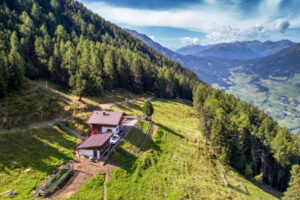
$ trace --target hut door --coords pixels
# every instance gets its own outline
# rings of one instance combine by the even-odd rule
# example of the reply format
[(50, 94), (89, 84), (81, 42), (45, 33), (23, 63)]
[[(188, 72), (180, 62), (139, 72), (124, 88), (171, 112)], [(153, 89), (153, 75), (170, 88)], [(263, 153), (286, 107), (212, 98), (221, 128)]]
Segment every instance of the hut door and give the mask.
[(96, 158), (97, 158), (97, 151), (94, 150), (93, 153), (93, 157)]

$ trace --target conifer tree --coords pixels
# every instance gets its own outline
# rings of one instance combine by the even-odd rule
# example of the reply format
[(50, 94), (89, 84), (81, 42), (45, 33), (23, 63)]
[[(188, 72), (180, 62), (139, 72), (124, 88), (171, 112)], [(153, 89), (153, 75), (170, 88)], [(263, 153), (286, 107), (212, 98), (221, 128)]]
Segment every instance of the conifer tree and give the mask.
[(104, 67), (103, 69), (105, 77), (105, 84), (107, 89), (112, 89), (116, 86), (118, 81), (117, 82), (116, 65), (115, 58), (115, 54), (113, 50), (110, 50), (105, 54), (104, 59)]
[(13, 32), (12, 37), (11, 35), (10, 45), (11, 47), (10, 52), (8, 56), (9, 65), (8, 66), (8, 76), (9, 74), (8, 84), (9, 88), (14, 89), (18, 89), (22, 84), (24, 80), (24, 61), (20, 54), (20, 46), (16, 32)]
[(133, 77), (133, 86), (134, 92), (141, 92), (142, 83), (143, 71), (141, 60), (136, 56), (135, 56), (132, 62), (131, 69), (131, 73)]
[(150, 101), (146, 101), (144, 104), (143, 109), (144, 114), (146, 114), (148, 118), (151, 117), (154, 111), (154, 109), (152, 103)]
[(0, 98), (7, 96), (6, 95), (6, 85), (2, 76), (0, 74)]
[(42, 10), (40, 6), (39, 6), (37, 2), (33, 3), (33, 5), (31, 11), (31, 15), (35, 20), (39, 22), (41, 19), (42, 14)]
[(290, 174), (291, 172), (291, 176), (288, 189), (287, 190), (284, 194), (283, 200), (300, 200), (300, 194), (299, 196), (300, 188), (300, 165), (293, 165)]

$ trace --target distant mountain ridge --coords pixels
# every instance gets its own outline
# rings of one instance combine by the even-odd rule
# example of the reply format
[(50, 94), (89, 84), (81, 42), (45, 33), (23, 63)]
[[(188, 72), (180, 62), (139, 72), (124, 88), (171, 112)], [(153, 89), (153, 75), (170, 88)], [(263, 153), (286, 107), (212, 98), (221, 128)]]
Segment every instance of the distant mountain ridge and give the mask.
[(165, 56), (171, 59), (180, 63), (182, 63), (182, 58), (183, 56), (165, 47), (164, 47), (158, 43), (153, 41), (153, 40), (146, 35), (144, 34), (138, 33), (137, 31), (128, 29), (124, 29), (125, 31), (129, 33), (133, 36), (137, 38), (143, 42), (149, 47), (150, 47), (155, 50), (159, 52)]
[(159, 52), (163, 55), (169, 58), (174, 61), (178, 62), (184, 66), (190, 69), (196, 73), (200, 79), (210, 84), (213, 83), (217, 83), (221, 85), (226, 85), (226, 82), (225, 82), (214, 74), (218, 73), (213, 71), (209, 67), (212, 65), (223, 68), (223, 63), (227, 61), (223, 59), (214, 58), (210, 57), (200, 58), (196, 56), (190, 55), (182, 55), (171, 50), (165, 47), (154, 41), (146, 35), (145, 34), (141, 34), (136, 31), (128, 29), (123, 29), (143, 42), (149, 47)]
[(282, 40), (274, 42), (270, 41), (262, 42), (255, 40), (253, 41), (238, 42), (226, 43), (222, 43), (211, 45), (204, 46), (198, 45), (190, 45), (179, 49), (175, 52), (184, 55), (191, 55), (201, 57), (212, 56), (212, 57), (228, 59), (251, 59), (263, 57), (275, 54), (281, 50), (297, 44), (288, 40)]
[(296, 73), (300, 73), (300, 45), (299, 43), (292, 46), (284, 49), (277, 53), (276, 54), (265, 57), (259, 59), (253, 60), (253, 62), (249, 61), (249, 65), (246, 65), (245, 69), (249, 71), (250, 70), (262, 77), (267, 77), (271, 75), (274, 76), (285, 76), (290, 77), (294, 75)]

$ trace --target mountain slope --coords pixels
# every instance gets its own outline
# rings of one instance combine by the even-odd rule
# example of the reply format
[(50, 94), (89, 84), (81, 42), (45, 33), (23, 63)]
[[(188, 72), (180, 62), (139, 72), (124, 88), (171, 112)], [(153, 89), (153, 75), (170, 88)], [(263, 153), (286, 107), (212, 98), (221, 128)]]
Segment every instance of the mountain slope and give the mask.
[[(108, 199), (117, 199), (121, 198), (128, 199), (277, 199), (278, 197), (273, 194), (268, 194), (269, 190), (264, 191), (251, 182), (241, 176), (233, 170), (214, 158), (210, 149), (205, 143), (205, 139), (198, 129), (198, 120), (195, 112), (191, 105), (191, 102), (179, 100), (156, 100), (152, 102), (155, 110), (152, 119), (159, 127), (152, 141), (152, 147), (139, 158), (135, 159), (129, 157), (120, 152), (114, 154), (112, 158), (120, 163), (121, 167), (111, 172), (111, 177), (106, 186), (108, 191), (107, 195)], [(142, 114), (141, 109), (144, 102), (137, 102), (133, 103), (125, 103), (117, 105), (115, 107), (129, 113)], [(248, 196), (243, 193), (238, 181), (226, 177), (232, 187), (225, 187), (221, 174), (224, 171), (235, 178), (241, 181), (248, 191)]]
[(246, 61), (234, 64), (228, 69), (230, 76), (223, 78), (229, 83), (229, 87), (224, 88), (225, 91), (231, 93), (240, 98), (258, 107), (263, 110), (279, 122), (283, 126), (287, 127), (296, 134), (300, 134), (300, 115), (299, 113), (300, 109), (299, 94), (300, 72), (300, 43), (291, 47), (285, 49), (274, 55), (258, 59)]
[[(192, 87), (200, 81), (197, 76), (191, 71), (170, 60), (147, 46), (142, 42), (129, 34), (119, 27), (106, 21), (90, 11), (77, 1), (69, 0), (60, 1), (56, 0), (46, 1), (38, 0), (28, 1), (6, 0), (0, 2), (0, 36), (1, 40), (0, 51), (0, 95), (3, 96), (12, 89), (18, 89), (24, 81), (24, 75), (32, 79), (43, 77), (51, 80), (69, 89), (74, 93), (80, 96), (85, 95), (102, 95), (107, 91), (121, 87), (125, 88), (137, 93), (150, 92), (162, 97), (171, 97), (192, 98)], [(165, 88), (159, 87), (160, 84), (165, 84)]]
[[(132, 34), (135, 37), (139, 39), (143, 42), (148, 46), (157, 51), (161, 53), (165, 56), (177, 62), (178, 62), (189, 69), (193, 71), (197, 74), (199, 78), (207, 83), (211, 84), (212, 83), (217, 83), (221, 85), (226, 85), (226, 83), (220, 78), (216, 75), (218, 70), (219, 71), (224, 71), (224, 70), (220, 68), (224, 68), (224, 64), (222, 63), (227, 62), (227, 61), (223, 59), (219, 59), (215, 58), (207, 57), (200, 58), (195, 56), (189, 55), (182, 55), (172, 51), (169, 49), (160, 45), (159, 43), (155, 42), (150, 38), (147, 36), (143, 34), (141, 34), (133, 30), (125, 29), (128, 33)], [(215, 67), (213, 70), (210, 68)]]
[(300, 44), (296, 44), (296, 45), (290, 47), (282, 50), (274, 55), (273, 55), (252, 61), (249, 61), (250, 64), (245, 67), (262, 77), (275, 76), (285, 76), (290, 77), (294, 75), (296, 73), (300, 73)]
[(179, 54), (172, 51), (167, 48), (160, 45), (159, 43), (155, 42), (150, 38), (146, 35), (138, 33), (137, 31), (128, 29), (124, 29), (124, 30), (140, 40), (146, 44), (146, 45), (159, 52), (163, 55), (177, 62), (182, 63), (182, 56)]
[(187, 46), (177, 50), (176, 52), (183, 55), (192, 55), (200, 57), (212, 56), (212, 57), (228, 59), (250, 59), (262, 57), (271, 55), (276, 53), (285, 48), (295, 45), (296, 44), (288, 40), (282, 40), (276, 42), (268, 41), (264, 42), (256, 41), (236, 42), (230, 43), (222, 43), (211, 45), (206, 46), (196, 45)]
[[(266, 45), (270, 47), (270, 51), (280, 47), (281, 48), (285, 45), (292, 45), (291, 47), (284, 49), (273, 55), (266, 57), (248, 60), (231, 60), (212, 57), (200, 57), (189, 55), (181, 55), (171, 51), (154, 42), (145, 35), (132, 31), (130, 32), (143, 41), (150, 47), (158, 51), (169, 52), (165, 55), (172, 59), (177, 60), (185, 66), (194, 71), (201, 79), (210, 84), (234, 95), (258, 107), (268, 113), (282, 124), (287, 127), (292, 131), (299, 134), (300, 128), (298, 124), (300, 123), (299, 115), (300, 103), (298, 100), (299, 76), (299, 44), (294, 44), (288, 41), (268, 42), (262, 43), (257, 41), (249, 42), (243, 42), (249, 46), (253, 45), (254, 47)], [(196, 44), (190, 49), (197, 49)], [(266, 46), (263, 51), (266, 51)], [(270, 74), (274, 77), (269, 77)], [(273, 76), (279, 76), (278, 78)]]

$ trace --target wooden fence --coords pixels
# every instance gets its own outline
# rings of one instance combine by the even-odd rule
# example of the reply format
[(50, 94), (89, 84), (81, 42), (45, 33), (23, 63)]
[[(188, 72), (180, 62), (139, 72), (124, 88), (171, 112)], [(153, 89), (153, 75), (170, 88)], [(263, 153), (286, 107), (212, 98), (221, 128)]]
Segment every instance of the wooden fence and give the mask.
[(56, 121), (55, 125), (56, 124), (60, 128), (69, 134), (82, 140), (83, 140), (86, 138), (82, 136), (73, 131), (61, 123), (61, 121)]
[[(55, 189), (65, 181), (73, 172), (73, 165), (70, 163), (65, 166), (58, 172), (43, 186), (41, 188), (38, 193), (38, 194), (43, 196), (47, 196), (52, 193), (53, 193)], [(70, 169), (59, 179), (56, 182), (52, 183), (55, 178), (61, 174), (63, 170), (67, 169), (68, 168)], [(48, 189), (47, 187), (51, 184), (52, 184)]]
[(150, 121), (149, 126), (144, 139), (142, 143), (138, 149), (135, 154), (136, 155), (140, 152), (143, 146), (148, 138), (150, 132), (152, 127), (152, 121)]

